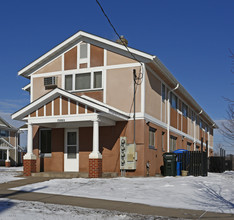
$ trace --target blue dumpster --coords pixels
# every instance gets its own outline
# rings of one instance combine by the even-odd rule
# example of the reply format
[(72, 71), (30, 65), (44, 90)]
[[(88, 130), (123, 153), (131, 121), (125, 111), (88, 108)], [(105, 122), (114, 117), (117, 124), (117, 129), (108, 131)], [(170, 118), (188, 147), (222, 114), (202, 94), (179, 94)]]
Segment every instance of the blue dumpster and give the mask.
[(187, 152), (187, 150), (183, 149), (179, 149), (177, 150), (176, 150), (172, 153), (175, 153), (177, 156), (177, 166), (176, 164), (177, 172), (177, 176), (180, 176), (181, 175), (182, 165), (182, 156), (184, 152)]

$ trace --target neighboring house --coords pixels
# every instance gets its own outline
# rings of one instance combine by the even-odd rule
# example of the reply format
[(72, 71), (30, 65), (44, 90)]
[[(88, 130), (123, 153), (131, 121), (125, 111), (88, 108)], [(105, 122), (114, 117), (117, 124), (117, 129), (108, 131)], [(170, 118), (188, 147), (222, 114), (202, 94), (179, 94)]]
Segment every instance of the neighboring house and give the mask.
[[(31, 172), (74, 172), (89, 173), (89, 177), (98, 177), (105, 173), (114, 173), (130, 176), (146, 176), (148, 165), (150, 176), (160, 172), (160, 167), (163, 163), (162, 153), (172, 151), (181, 148), (192, 150), (200, 149), (202, 137), (204, 147), (208, 140), (209, 154), (213, 154), (213, 129), (217, 127), (215, 123), (160, 61), (157, 57), (129, 47), (131, 52), (142, 64), (136, 61), (123, 45), (85, 32), (80, 31), (75, 34), (21, 70), (18, 74), (30, 80), (30, 84), (23, 88), (30, 92), (31, 103), (12, 115), (13, 119), (22, 120), (28, 123), (28, 142), (27, 153), (24, 157), (24, 169), (25, 175), (31, 175)], [(133, 93), (133, 72), (135, 68), (137, 76), (142, 73), (142, 83), (136, 87), (136, 101), (135, 146), (134, 144)]]
[(21, 155), (22, 149), (19, 145), (20, 136), (20, 132), (19, 130), (8, 123), (1, 117), (0, 118), (0, 165), (8, 167), (13, 166), (17, 166), (22, 164), (22, 157)]

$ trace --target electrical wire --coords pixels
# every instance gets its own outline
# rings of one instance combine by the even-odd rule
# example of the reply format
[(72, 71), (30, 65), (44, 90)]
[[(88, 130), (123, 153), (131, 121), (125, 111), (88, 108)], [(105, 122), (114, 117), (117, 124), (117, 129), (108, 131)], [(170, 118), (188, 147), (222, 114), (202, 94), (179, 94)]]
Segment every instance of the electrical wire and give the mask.
[[(105, 12), (103, 8), (99, 2), (100, 1), (96, 0), (96, 2), (99, 6), (102, 12), (108, 21), (108, 22), (114, 31), (116, 35), (117, 35), (123, 46), (125, 46), (125, 47), (129, 53), (130, 53), (134, 60), (135, 60), (140, 63), (141, 67), (143, 66), (142, 62), (139, 61), (135, 56), (129, 49), (126, 44), (122, 41), (122, 39), (118, 33), (114, 26), (111, 22), (109, 18)], [(142, 82), (143, 76), (143, 72), (142, 74), (141, 69), (139, 75), (134, 77), (134, 82), (136, 85), (140, 85)]]

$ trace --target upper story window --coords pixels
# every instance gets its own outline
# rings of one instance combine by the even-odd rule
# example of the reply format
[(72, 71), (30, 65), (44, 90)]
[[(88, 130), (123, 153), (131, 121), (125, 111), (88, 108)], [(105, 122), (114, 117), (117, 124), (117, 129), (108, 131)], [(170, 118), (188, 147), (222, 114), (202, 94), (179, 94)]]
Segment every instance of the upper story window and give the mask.
[(164, 102), (166, 97), (165, 94), (165, 86), (166, 85), (162, 84), (162, 92), (161, 90), (162, 96), (162, 101)]
[(191, 118), (193, 122), (195, 119), (195, 115), (193, 111), (191, 111)]
[(171, 93), (171, 107), (175, 109), (177, 109), (178, 104), (178, 100), (177, 96), (173, 93)]
[(102, 88), (102, 71), (97, 71), (93, 72), (90, 72), (74, 74), (65, 75), (65, 90), (73, 90), (71, 91), (80, 90), (99, 89)]
[(80, 59), (83, 59), (88, 58), (88, 48), (87, 43), (81, 43), (80, 46)]
[(90, 89), (91, 87), (91, 73), (83, 73), (81, 74), (76, 74), (75, 77), (75, 90)]
[(5, 130), (0, 130), (0, 137), (9, 137), (9, 131)]
[(183, 102), (182, 105), (182, 113), (184, 117), (187, 117), (188, 115), (188, 109), (187, 104), (186, 106)]
[(200, 125), (199, 123), (201, 130), (203, 126), (203, 123), (201, 119), (200, 120)]

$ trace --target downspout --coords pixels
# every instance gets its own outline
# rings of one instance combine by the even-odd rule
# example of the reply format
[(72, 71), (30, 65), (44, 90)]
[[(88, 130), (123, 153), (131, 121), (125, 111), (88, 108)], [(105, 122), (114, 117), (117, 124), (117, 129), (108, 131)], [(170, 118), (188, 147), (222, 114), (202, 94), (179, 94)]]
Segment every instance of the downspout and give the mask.
[[(196, 144), (197, 140), (196, 142), (197, 136), (198, 136), (196, 130), (197, 132), (196, 124), (196, 120), (194, 120), (194, 152), (196, 149)], [(199, 115), (202, 114), (203, 110), (199, 110), (201, 111), (197, 114)]]
[(177, 84), (175, 88), (168, 91), (167, 98), (167, 120), (168, 118), (167, 123), (167, 152), (169, 152), (169, 139), (170, 123), (170, 93), (173, 91), (177, 90), (179, 88), (179, 84)]

